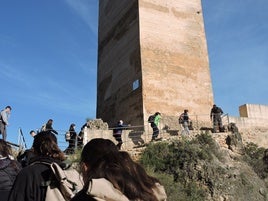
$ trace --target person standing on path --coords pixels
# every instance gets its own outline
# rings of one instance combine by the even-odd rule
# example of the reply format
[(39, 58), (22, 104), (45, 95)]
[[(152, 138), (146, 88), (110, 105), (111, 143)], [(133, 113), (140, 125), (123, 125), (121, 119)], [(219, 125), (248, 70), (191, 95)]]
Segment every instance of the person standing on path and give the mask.
[(210, 115), (210, 119), (212, 120), (213, 124), (213, 133), (216, 133), (217, 131), (217, 127), (219, 130), (219, 132), (223, 132), (222, 117), (221, 117), (223, 113), (223, 110), (221, 108), (214, 104), (211, 110)]
[(123, 124), (123, 120), (119, 120), (115, 126), (115, 128), (113, 130), (113, 136), (118, 143), (116, 146), (117, 146), (119, 150), (120, 150), (123, 143), (122, 138), (123, 129), (125, 129), (130, 125), (125, 125)]
[(190, 135), (189, 127), (190, 119), (188, 114), (188, 110), (186, 108), (182, 114), (181, 114), (179, 118), (179, 122), (182, 126), (182, 130), (181, 134), (183, 135), (185, 134)]
[(151, 141), (153, 141), (158, 137), (159, 133), (159, 128), (158, 128), (161, 117), (161, 113), (160, 112), (156, 112), (153, 116), (154, 116), (153, 120), (149, 123), (151, 123), (152, 130), (153, 128), (153, 133)]
[(0, 119), (0, 134), (2, 134), (2, 137), (4, 141), (6, 141), (7, 135), (7, 127), (9, 124), (9, 122), (8, 122), (11, 111), (11, 106), (6, 106), (5, 109), (4, 108), (1, 112)]

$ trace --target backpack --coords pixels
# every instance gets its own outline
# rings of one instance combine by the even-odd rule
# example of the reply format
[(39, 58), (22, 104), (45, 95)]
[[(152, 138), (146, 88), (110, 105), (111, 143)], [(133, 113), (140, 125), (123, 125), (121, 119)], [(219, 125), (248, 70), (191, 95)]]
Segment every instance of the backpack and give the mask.
[(82, 189), (82, 184), (80, 180), (79, 174), (76, 170), (72, 169), (68, 170), (64, 170), (56, 163), (36, 162), (37, 163), (41, 163), (51, 167), (52, 173), (50, 177), (50, 181), (44, 182), (43, 186), (47, 186), (46, 196), (45, 201), (50, 201), (54, 200), (61, 201), (69, 201), (78, 191)]
[(179, 120), (179, 124), (183, 124), (184, 122), (183, 116), (182, 115), (180, 116), (178, 122)]
[(150, 123), (153, 123), (155, 119), (155, 115), (150, 115), (148, 119), (149, 124)]
[(65, 139), (67, 142), (71, 140), (71, 135), (69, 131), (68, 130), (65, 134)]
[(218, 107), (216, 109), (216, 113), (221, 114), (222, 113), (222, 109)]
[(189, 121), (189, 117), (188, 114), (182, 113), (179, 118), (179, 124), (183, 124), (186, 120), (187, 123)]

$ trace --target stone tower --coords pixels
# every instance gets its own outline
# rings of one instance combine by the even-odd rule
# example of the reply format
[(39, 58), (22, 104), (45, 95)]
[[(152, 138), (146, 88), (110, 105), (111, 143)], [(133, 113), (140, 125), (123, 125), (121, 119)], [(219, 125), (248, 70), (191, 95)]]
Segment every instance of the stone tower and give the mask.
[(99, 0), (99, 28), (98, 51), (97, 108), (97, 118), (101, 118), (111, 126), (120, 119), (132, 125), (144, 125), (149, 115), (158, 111), (162, 114), (163, 119), (177, 119), (179, 114), (185, 109), (189, 109), (189, 114), (200, 120), (209, 121), (209, 113), (213, 103), (213, 95), (210, 74), (206, 40), (204, 26), (202, 11), (201, 0), (164, 0)]

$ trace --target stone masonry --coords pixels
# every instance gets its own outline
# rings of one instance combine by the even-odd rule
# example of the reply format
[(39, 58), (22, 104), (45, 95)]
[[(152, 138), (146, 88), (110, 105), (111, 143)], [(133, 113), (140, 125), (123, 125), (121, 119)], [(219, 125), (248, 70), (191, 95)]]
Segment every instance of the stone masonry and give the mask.
[(203, 20), (202, 9), (200, 0), (177, 0), (179, 1), (168, 0), (164, 1), (160, 0), (123, 0), (117, 1), (99, 0), (99, 37), (98, 46), (97, 117), (102, 119), (112, 127), (119, 119), (123, 119), (125, 123), (133, 125), (142, 126), (146, 124), (148, 116), (157, 111), (161, 112), (164, 122), (168, 120), (176, 122), (179, 115), (183, 110), (187, 108), (190, 114), (197, 116), (200, 121), (209, 121), (209, 113), (213, 103), (213, 95), (210, 74), (206, 40)]

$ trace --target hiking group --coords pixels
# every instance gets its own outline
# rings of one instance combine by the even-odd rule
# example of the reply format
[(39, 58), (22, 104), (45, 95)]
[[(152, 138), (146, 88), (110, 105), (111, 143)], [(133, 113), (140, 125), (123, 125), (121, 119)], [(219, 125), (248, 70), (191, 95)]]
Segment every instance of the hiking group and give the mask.
[[(214, 104), (210, 112), (210, 118), (212, 122), (212, 133), (220, 132), (224, 132), (224, 128), (222, 122), (222, 120), (223, 110), (215, 104)], [(193, 130), (193, 126), (191, 118), (189, 116), (188, 111), (189, 113), (188, 109), (185, 109), (182, 114), (179, 115), (178, 122), (181, 126), (181, 135), (186, 135), (186, 136), (190, 134), (190, 130)], [(155, 141), (157, 138), (159, 134), (159, 123), (161, 119), (161, 114), (160, 112), (156, 112), (155, 114), (149, 116), (148, 121), (153, 131), (152, 137), (151, 141)]]
[[(92, 139), (84, 146), (80, 144), (82, 150), (79, 164), (76, 164), (76, 169), (67, 159), (67, 154), (73, 154), (75, 148), (79, 142), (77, 139), (82, 136), (81, 132), (88, 124), (83, 125), (78, 136), (75, 130), (75, 124), (72, 123), (65, 137), (69, 144), (65, 151), (61, 151), (58, 146), (57, 133), (53, 128), (53, 120), (49, 119), (36, 133), (33, 129), (30, 133), (33, 138), (33, 142), (32, 147), (16, 158), (12, 157), (12, 153), (10, 145), (6, 141), (6, 128), (11, 110), (11, 106), (7, 106), (1, 113), (0, 130), (3, 137), (0, 141), (0, 201), (35, 201), (58, 200), (69, 200), (74, 201), (83, 200), (87, 201), (96, 200), (120, 200), (124, 201), (135, 200), (161, 201), (167, 200), (165, 189), (156, 178), (149, 176), (141, 165), (131, 159), (130, 155), (126, 152), (120, 150), (122, 145), (122, 131), (130, 126), (125, 124), (120, 119), (113, 129), (113, 136), (117, 142), (115, 145), (111, 140), (99, 138)], [(210, 117), (213, 123), (213, 132), (221, 131), (222, 127), (222, 118), (223, 111), (214, 104), (210, 113)], [(157, 140), (159, 135), (159, 126), (161, 118), (161, 113), (157, 112), (149, 116), (148, 121), (153, 131), (151, 141)], [(179, 123), (182, 127), (182, 135), (189, 135), (192, 126), (188, 111), (186, 108), (183, 113), (179, 116)]]
[(124, 151), (120, 151), (116, 145), (111, 140), (100, 138), (93, 139), (86, 144), (82, 150), (78, 167), (80, 173), (76, 170), (57, 145), (57, 137), (53, 131), (50, 130), (37, 133), (34, 137), (32, 148), (33, 153), (28, 159), (28, 163), (23, 166), (16, 160), (12, 157), (11, 148), (5, 140), (0, 140), (0, 183), (1, 201), (40, 201), (57, 200), (86, 201), (107, 200), (120, 201), (141, 200), (148, 201), (163, 201), (167, 199), (164, 187), (160, 183), (157, 179), (148, 175), (143, 167), (131, 159), (130, 155)]

